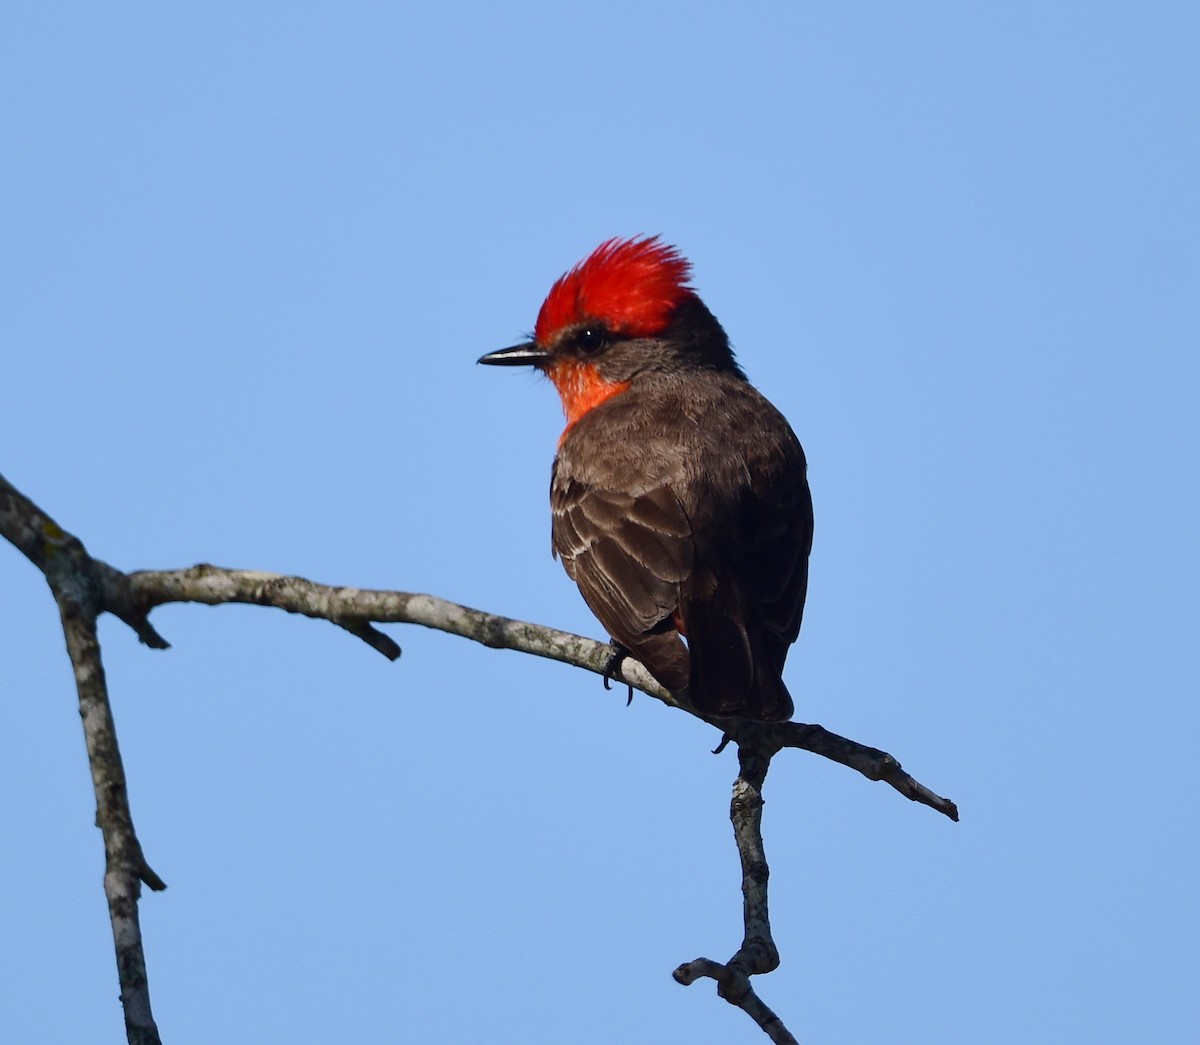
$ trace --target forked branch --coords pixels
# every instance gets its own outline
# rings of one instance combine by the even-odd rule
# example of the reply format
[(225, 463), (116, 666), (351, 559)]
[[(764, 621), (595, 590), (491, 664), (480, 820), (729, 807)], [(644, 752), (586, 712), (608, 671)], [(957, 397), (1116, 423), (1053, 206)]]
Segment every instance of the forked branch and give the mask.
[(103, 611), (104, 566), (90, 557), (79, 540), (66, 533), (0, 476), (0, 531), (43, 571), (58, 606), (69, 656), (72, 663), (97, 808), (96, 821), (102, 832), (105, 851), (104, 887), (110, 914), (127, 1035), (129, 1045), (160, 1045), (161, 1040), (151, 1010), (138, 907), (141, 884), (160, 891), (167, 886), (148, 865), (134, 829), (123, 766), (106, 683), (96, 625), (97, 616)]
[[(570, 633), (477, 610), (429, 595), (322, 585), (299, 577), (202, 565), (180, 570), (123, 572), (88, 554), (82, 543), (0, 476), (0, 534), (20, 550), (45, 576), (59, 606), (78, 691), (107, 862), (105, 878), (129, 1042), (147, 1045), (160, 1041), (151, 1012), (137, 907), (141, 883), (158, 890), (166, 887), (147, 864), (134, 829), (96, 634), (96, 617), (108, 611), (130, 626), (147, 646), (165, 650), (169, 645), (148, 620), (153, 608), (170, 603), (241, 603), (268, 606), (335, 623), (393, 661), (401, 655), (398, 644), (374, 625), (392, 623), (416, 624), (468, 638), (483, 644), (546, 657), (625, 682), (664, 703), (703, 718), (665, 691), (638, 662), (625, 657), (614, 668), (611, 645)], [(705, 976), (717, 980), (720, 995), (748, 1012), (775, 1042), (795, 1041), (775, 1014), (757, 998), (749, 977), (775, 969), (779, 961), (767, 916), (767, 866), (761, 836), (761, 789), (771, 758), (783, 748), (799, 748), (844, 764), (957, 821), (957, 807), (908, 775), (891, 755), (809, 724), (707, 720), (738, 745), (740, 772), (735, 785), (731, 815), (743, 870), (745, 934), (741, 949), (725, 964), (702, 958), (678, 967), (674, 977), (685, 985)]]
[(767, 888), (769, 873), (761, 831), (762, 789), (771, 758), (780, 749), (762, 745), (758, 738), (751, 737), (739, 742), (739, 774), (734, 784), (730, 815), (741, 862), (744, 918), (744, 937), (741, 947), (727, 963), (721, 963), (704, 957), (682, 964), (672, 973), (675, 979), (686, 987), (702, 977), (716, 980), (719, 996), (745, 1011), (773, 1041), (782, 1045), (795, 1045), (796, 1041), (776, 1013), (761, 1000), (752, 987), (750, 977), (772, 971), (779, 966), (779, 953), (772, 936), (769, 922)]

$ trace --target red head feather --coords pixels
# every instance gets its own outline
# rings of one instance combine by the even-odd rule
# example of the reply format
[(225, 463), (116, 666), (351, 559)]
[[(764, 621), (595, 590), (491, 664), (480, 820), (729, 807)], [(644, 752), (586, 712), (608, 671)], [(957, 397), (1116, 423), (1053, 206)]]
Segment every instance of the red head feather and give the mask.
[(661, 244), (656, 236), (647, 238), (610, 239), (556, 281), (540, 309), (535, 328), (535, 338), (539, 345), (546, 346), (560, 330), (586, 319), (602, 321), (614, 332), (636, 337), (654, 335), (664, 330), (674, 309), (683, 298), (693, 293), (688, 283), (691, 265), (674, 247)]

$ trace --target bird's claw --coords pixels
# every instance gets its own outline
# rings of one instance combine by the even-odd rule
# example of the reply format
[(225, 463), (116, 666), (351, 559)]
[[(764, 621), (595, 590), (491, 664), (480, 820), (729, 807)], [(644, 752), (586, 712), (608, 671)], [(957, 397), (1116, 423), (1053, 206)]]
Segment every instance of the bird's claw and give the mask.
[[(611, 684), (617, 677), (622, 662), (629, 654), (629, 650), (615, 640), (610, 643), (611, 652), (602, 672), (604, 689), (608, 690), (612, 688)], [(633, 699), (634, 689), (633, 684), (627, 682), (628, 688), (627, 707), (631, 705)]]

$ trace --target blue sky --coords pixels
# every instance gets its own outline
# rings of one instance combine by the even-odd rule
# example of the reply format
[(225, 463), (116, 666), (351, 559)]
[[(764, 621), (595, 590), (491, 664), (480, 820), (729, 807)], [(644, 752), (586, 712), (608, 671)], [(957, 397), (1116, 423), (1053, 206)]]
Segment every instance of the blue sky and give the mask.
[[(773, 922), (784, 965), (758, 988), (805, 1043), (1196, 1041), (1197, 847), (1197, 402), (1200, 391), (1199, 8), (1156, 3), (955, 4), (557, 4), (14, 5), (0, 32), (0, 302), (4, 371), (0, 471), (114, 566), (175, 568), (201, 561), (294, 573), (333, 583), (421, 591), (598, 637), (601, 631), (549, 552), (547, 473), (562, 419), (552, 388), (532, 376), (474, 367), (475, 358), (528, 332), (551, 281), (606, 237), (659, 232), (694, 261), (696, 287), (727, 328), (749, 376), (788, 416), (808, 451), (817, 518), (809, 610), (786, 675), (801, 718), (886, 749), (963, 811), (958, 826), (838, 766), (798, 753), (776, 759), (765, 794)], [(697, 955), (726, 959), (740, 942), (740, 880), (726, 812), (734, 755), (711, 756), (712, 731), (648, 699), (605, 692), (593, 675), (418, 629), (392, 628), (405, 656), (393, 665), (331, 626), (256, 608), (165, 607), (154, 618), (174, 648), (153, 653), (111, 619), (101, 631), (140, 838), (169, 889), (142, 901), (153, 1005), (167, 1041), (714, 1042), (766, 1040), (707, 986), (678, 987), (669, 971)], [(72, 1043), (122, 1040), (97, 830), (70, 674), (52, 598), (26, 560), (0, 546), (0, 784), (10, 796), (0, 877), (0, 1020), (6, 1040)]]

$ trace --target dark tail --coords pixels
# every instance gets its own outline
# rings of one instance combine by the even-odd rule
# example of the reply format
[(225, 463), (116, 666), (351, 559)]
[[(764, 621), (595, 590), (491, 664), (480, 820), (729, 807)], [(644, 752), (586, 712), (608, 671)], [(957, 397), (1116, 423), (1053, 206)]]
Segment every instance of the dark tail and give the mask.
[(693, 619), (689, 625), (689, 642), (691, 653), (691, 676), (686, 698), (702, 713), (716, 717), (740, 717), (765, 722), (786, 721), (794, 714), (794, 704), (781, 675), (788, 645), (758, 627), (749, 632), (742, 622), (725, 617), (710, 617), (704, 621)]

